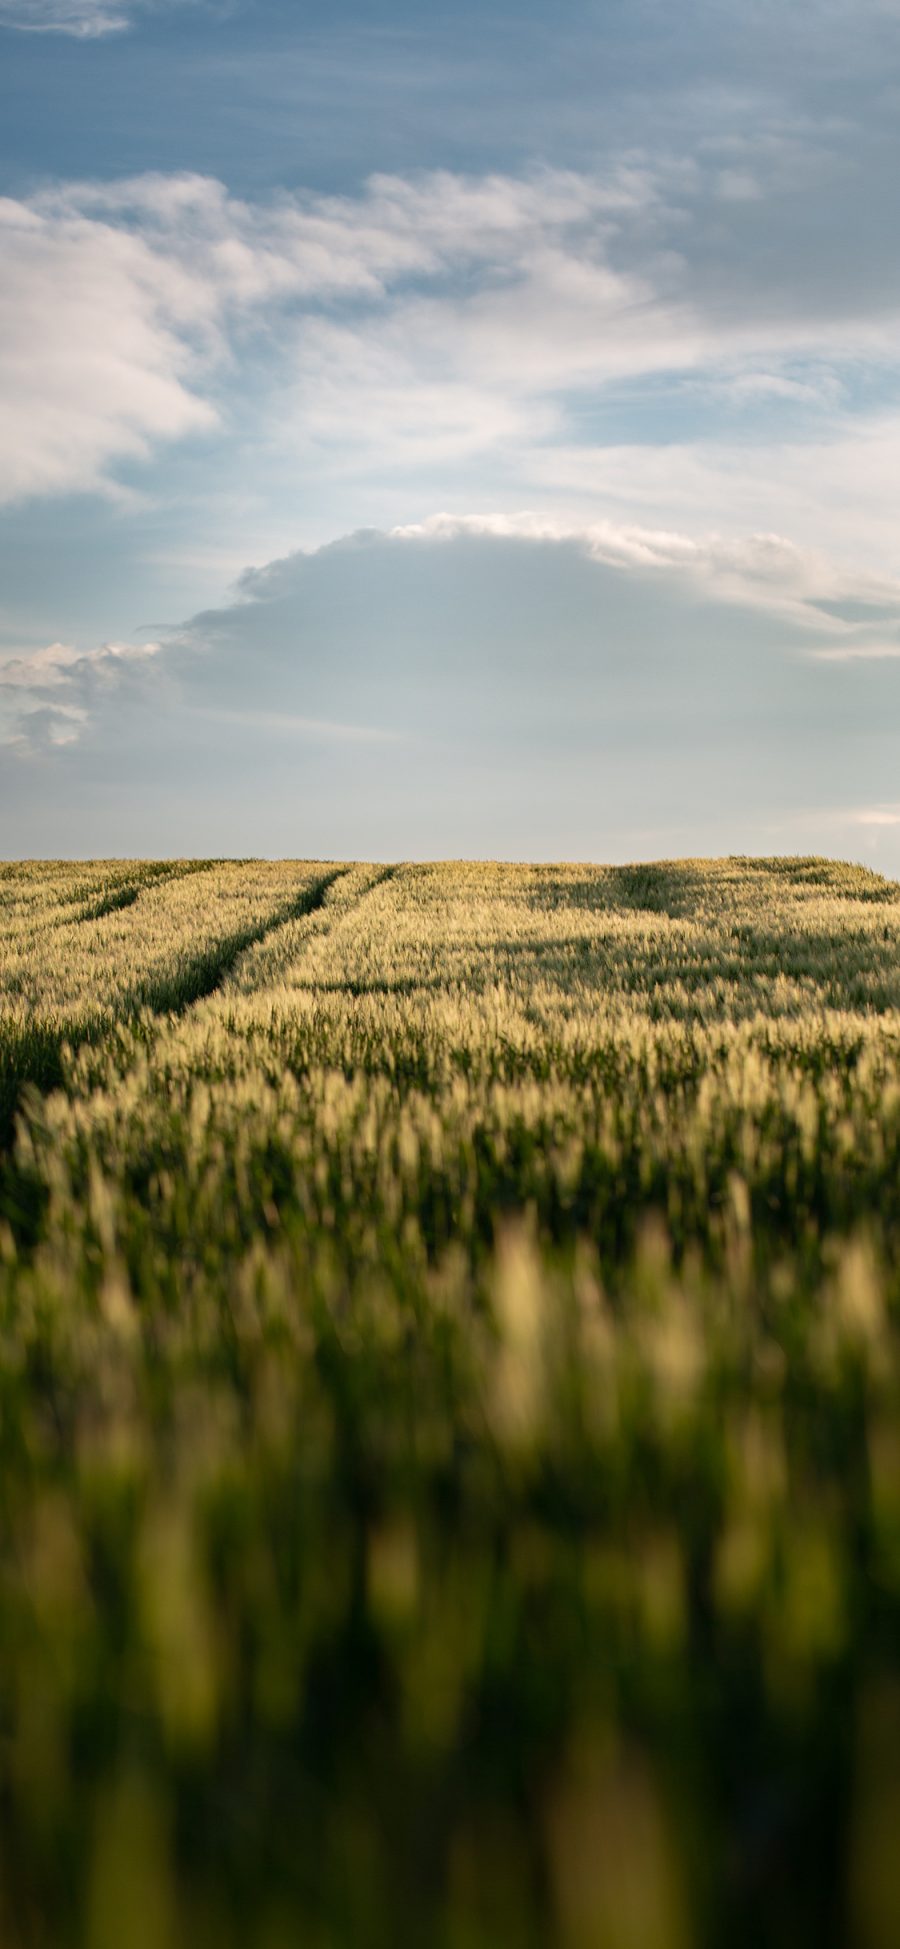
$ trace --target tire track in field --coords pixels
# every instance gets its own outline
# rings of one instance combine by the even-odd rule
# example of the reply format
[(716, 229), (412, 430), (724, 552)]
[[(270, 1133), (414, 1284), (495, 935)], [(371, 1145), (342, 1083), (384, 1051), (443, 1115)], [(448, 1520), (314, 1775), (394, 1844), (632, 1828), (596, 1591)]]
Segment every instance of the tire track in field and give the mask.
[(209, 871), (225, 862), (217, 860), (193, 860), (185, 862), (176, 862), (148, 865), (89, 904), (85, 904), (80, 912), (70, 918), (75, 924), (102, 920), (109, 915), (134, 905), (143, 892)]
[[(357, 979), (348, 974), (330, 981), (313, 975), (307, 983), (299, 979), (296, 985), (314, 993), (343, 994), (356, 1001), (370, 994), (412, 994), (430, 987), (437, 989), (445, 986), (441, 977), (428, 981), (417, 979), (399, 980), (395, 982)], [(410, 862), (400, 861), (385, 867), (360, 894), (358, 899), (339, 916), (341, 922), (357, 912), (362, 902), (382, 886), (409, 868)]]
[[(262, 921), (218, 938), (186, 959), (174, 973), (139, 982), (110, 1014), (109, 1019), (81, 1026), (74, 1022), (52, 1027), (34, 1023), (24, 1031), (5, 1032), (0, 1019), (0, 1217), (5, 1203), (3, 1179), (15, 1138), (15, 1123), (27, 1088), (45, 1095), (64, 1084), (63, 1048), (100, 1042), (114, 1024), (132, 1021), (143, 1009), (159, 1015), (181, 1014), (219, 989), (241, 955), (287, 921), (303, 918), (322, 907), (329, 889), (349, 869), (338, 866), (320, 877)], [(179, 879), (224, 862), (214, 860), (172, 875)]]
[[(315, 981), (305, 982), (302, 976), (303, 959), (309, 950), (323, 935), (335, 932), (357, 913), (362, 903), (379, 887), (391, 879), (400, 870), (397, 864), (386, 866), (358, 890), (346, 889), (333, 907), (328, 900), (328, 894), (337, 881), (352, 878), (353, 873), (366, 870), (356, 862), (335, 871), (319, 898), (311, 905), (292, 912), (265, 930), (261, 939), (268, 941), (278, 930), (278, 926), (320, 911), (324, 926), (314, 930), (297, 944), (291, 963), (293, 985), (299, 988), (311, 988), (318, 985)], [(266, 972), (262, 972), (246, 992), (259, 992), (267, 986)]]
[(305, 918), (322, 908), (330, 888), (348, 871), (347, 867), (338, 867), (324, 875), (260, 923), (244, 927), (216, 941), (189, 958), (173, 975), (143, 984), (132, 992), (122, 1013), (123, 1017), (143, 1007), (157, 1014), (180, 1014), (217, 991), (232, 971), (241, 954), (262, 941), (287, 922)]

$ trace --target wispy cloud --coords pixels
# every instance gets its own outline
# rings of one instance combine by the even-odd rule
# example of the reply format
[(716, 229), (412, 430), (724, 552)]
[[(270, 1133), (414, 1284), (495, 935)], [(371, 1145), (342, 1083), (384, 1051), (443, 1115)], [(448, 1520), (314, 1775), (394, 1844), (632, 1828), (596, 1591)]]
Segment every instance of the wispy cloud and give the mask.
[(894, 642), (862, 639), (846, 641), (838, 645), (830, 645), (813, 649), (810, 653), (816, 660), (828, 662), (882, 661), (900, 659), (900, 634)]
[[(519, 482), (595, 496), (612, 490), (652, 522), (654, 476), (680, 512), (697, 472), (697, 433), (684, 459), (667, 440), (596, 443), (590, 426), (622, 387), (677, 379), (692, 386), (695, 425), (726, 410), (814, 415), (799, 444), (825, 446), (856, 420), (842, 401), (842, 374), (855, 365), (900, 376), (895, 347), (900, 311), (900, 274), (888, 290), (872, 266), (850, 302), (844, 283), (812, 264), (805, 279), (764, 261), (751, 298), (742, 292), (741, 223), (729, 218), (726, 255), (735, 253), (736, 294), (723, 290), (710, 269), (706, 210), (720, 159), (710, 151), (688, 167), (631, 156), (597, 174), (543, 170), (524, 176), (464, 177), (440, 171), (412, 179), (376, 176), (355, 196), (286, 194), (249, 204), (207, 177), (151, 175), (113, 183), (76, 183), (0, 205), (5, 274), (0, 319), (6, 381), (0, 394), (0, 498), (113, 487), (125, 466), (170, 442), (235, 424), (244, 394), (254, 399), (254, 440), (280, 462), (330, 475), (386, 478), (478, 463)], [(739, 527), (759, 525), (747, 506), (747, 485), (767, 460), (756, 438), (747, 465), (733, 453), (730, 491)], [(760, 173), (767, 222), (774, 221), (778, 178)], [(742, 239), (751, 263), (759, 240)], [(811, 209), (826, 191), (814, 181)]]
[[(0, 229), (5, 269), (0, 321), (6, 379), (0, 398), (0, 499), (108, 485), (114, 463), (147, 454), (154, 444), (210, 428), (217, 421), (216, 377), (263, 314), (270, 334), (281, 320), (282, 348), (274, 378), (292, 390), (283, 369), (298, 322), (312, 361), (323, 308), (371, 306), (377, 315), (397, 288), (475, 269), (489, 277), (541, 237), (600, 224), (634, 194), (627, 182), (597, 184), (547, 173), (533, 182), (490, 181), (470, 184), (440, 175), (415, 186), (376, 177), (358, 199), (284, 197), (258, 208), (229, 197), (221, 184), (198, 177), (146, 177), (113, 185), (70, 185), (27, 201), (0, 201)], [(495, 432), (500, 437), (509, 424), (501, 405)]]
[(193, 4), (204, 4), (204, 0), (0, 0), (0, 27), (35, 34), (61, 34), (83, 40), (94, 40), (123, 32), (136, 23), (142, 14)]
[(891, 828), (900, 826), (900, 805), (894, 804), (863, 808), (855, 811), (849, 815), (850, 822), (863, 827), (882, 827)]
[(125, 30), (141, 0), (125, 0), (125, 4), (105, 4), (103, 0), (2, 0), (0, 7), (0, 26), (33, 33), (61, 33), (83, 39), (93, 39)]

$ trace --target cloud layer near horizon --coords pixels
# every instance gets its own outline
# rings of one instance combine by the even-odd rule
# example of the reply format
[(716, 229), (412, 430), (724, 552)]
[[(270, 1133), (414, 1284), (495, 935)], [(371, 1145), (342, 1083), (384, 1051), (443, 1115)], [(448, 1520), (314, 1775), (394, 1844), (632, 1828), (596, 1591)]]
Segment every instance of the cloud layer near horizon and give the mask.
[(715, 593), (703, 565), (684, 558), (673, 537), (544, 536), (446, 522), (396, 535), (366, 534), (250, 572), (229, 606), (197, 616), (161, 644), (110, 645), (85, 655), (58, 645), (8, 664), (2, 695), (11, 739), (0, 794), (8, 846), (19, 850), (19, 830), (40, 833), (49, 767), (67, 803), (67, 841), (73, 851), (101, 851), (114, 804), (117, 851), (177, 850), (186, 830), (200, 850), (348, 853), (381, 856), (460, 853), (616, 857), (700, 850), (804, 851), (817, 821), (844, 850), (900, 865), (900, 818), (895, 802), (900, 658), (824, 659), (875, 626), (845, 621), (803, 599), (803, 564), (794, 564), (790, 600), (759, 604)]

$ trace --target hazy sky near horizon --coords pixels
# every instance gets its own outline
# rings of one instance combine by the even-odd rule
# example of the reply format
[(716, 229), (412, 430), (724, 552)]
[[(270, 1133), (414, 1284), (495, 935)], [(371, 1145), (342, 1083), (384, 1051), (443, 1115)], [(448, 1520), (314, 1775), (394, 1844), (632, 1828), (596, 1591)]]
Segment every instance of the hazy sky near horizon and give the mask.
[(557, 0), (462, 0), (450, 10), (385, 0), (0, 0), (0, 854), (249, 853), (385, 857), (460, 854), (611, 859), (729, 851), (842, 853), (900, 874), (900, 263), (895, 205), (900, 169), (900, 0)]

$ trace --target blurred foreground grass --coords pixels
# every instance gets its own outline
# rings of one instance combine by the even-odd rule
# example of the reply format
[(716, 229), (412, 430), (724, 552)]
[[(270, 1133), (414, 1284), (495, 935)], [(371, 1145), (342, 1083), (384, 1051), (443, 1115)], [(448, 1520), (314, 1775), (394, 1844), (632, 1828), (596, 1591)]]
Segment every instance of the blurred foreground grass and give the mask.
[(900, 1927), (900, 889), (859, 868), (774, 859), (624, 868), (183, 863), (0, 868), (0, 1049), (8, 1137), (0, 1168), (0, 1942), (24, 1949), (225, 1949), (426, 1944), (445, 1949), (683, 1949), (724, 1943), (894, 1949)]

